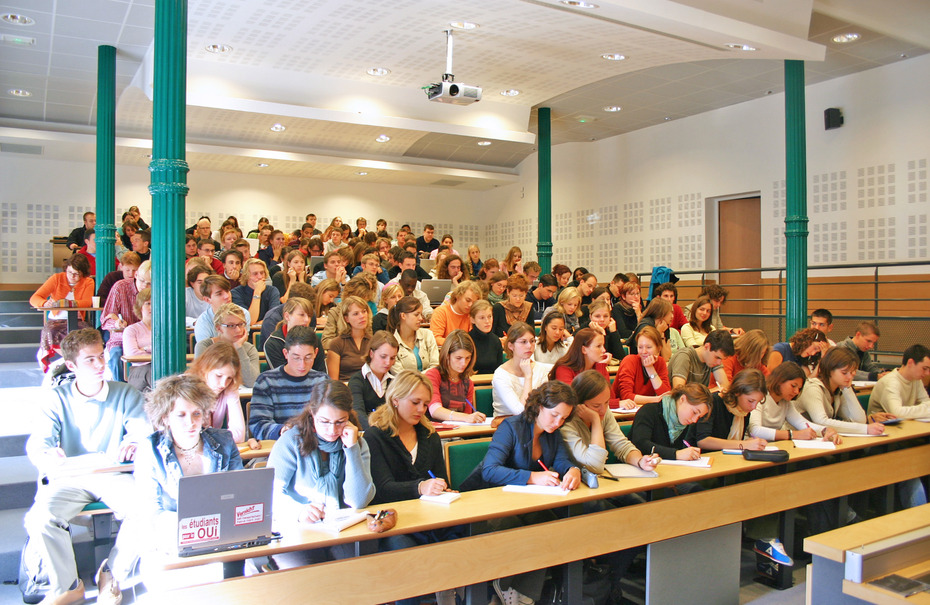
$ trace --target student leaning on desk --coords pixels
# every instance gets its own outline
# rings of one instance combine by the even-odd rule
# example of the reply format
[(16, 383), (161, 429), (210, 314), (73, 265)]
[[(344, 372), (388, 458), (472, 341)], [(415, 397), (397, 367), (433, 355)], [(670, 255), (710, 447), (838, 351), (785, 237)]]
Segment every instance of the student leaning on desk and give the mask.
[(121, 530), (131, 536), (142, 559), (143, 581), (151, 588), (165, 589), (167, 584), (183, 584), (185, 574), (164, 574), (155, 567), (146, 565), (147, 555), (160, 551), (172, 553), (177, 551), (178, 522), (177, 511), (179, 481), (181, 477), (242, 469), (243, 465), (233, 434), (228, 430), (206, 426), (210, 412), (217, 400), (214, 391), (198, 376), (185, 374), (167, 377), (158, 381), (145, 406), (146, 413), (157, 430), (142, 442), (137, 453), (134, 469), (138, 504)]
[[(495, 432), (484, 460), (462, 486), (479, 483), (476, 476), (479, 472), (484, 486), (534, 485), (573, 490), (580, 486), (581, 470), (572, 462), (558, 429), (571, 417), (578, 403), (576, 395), (569, 386), (558, 381), (548, 381), (529, 393), (523, 413), (507, 418)], [(503, 603), (519, 602), (519, 597), (527, 597), (535, 601), (540, 599), (546, 570), (536, 570), (516, 576), (494, 580), (494, 588)], [(490, 528), (495, 531), (556, 519), (555, 513), (550, 510), (488, 521)]]
[[(271, 451), (267, 465), (275, 469), (273, 506), (275, 522), (291, 526), (296, 523), (313, 524), (325, 520), (328, 515), (337, 515), (339, 510), (347, 508), (360, 509), (368, 505), (375, 496), (375, 487), (371, 478), (369, 446), (360, 437), (350, 389), (341, 382), (326, 379), (313, 387), (308, 403), (297, 417), (287, 423), (290, 428), (283, 432)], [(291, 562), (288, 556), (276, 555), (275, 560), (280, 568), (354, 556), (354, 547), (348, 543), (293, 555), (299, 560)]]
[[(432, 391), (430, 383), (421, 373), (405, 369), (392, 381), (386, 392), (386, 401), (369, 418), (370, 426), (363, 436), (371, 452), (371, 475), (376, 488), (374, 504), (438, 495), (449, 490), (440, 438), (426, 417)], [(465, 532), (459, 526), (392, 536), (383, 539), (381, 545), (383, 550), (396, 550), (465, 536)], [(455, 602), (454, 591), (444, 591), (435, 594), (439, 605)], [(417, 605), (421, 600), (417, 597), (397, 601), (397, 605)]]

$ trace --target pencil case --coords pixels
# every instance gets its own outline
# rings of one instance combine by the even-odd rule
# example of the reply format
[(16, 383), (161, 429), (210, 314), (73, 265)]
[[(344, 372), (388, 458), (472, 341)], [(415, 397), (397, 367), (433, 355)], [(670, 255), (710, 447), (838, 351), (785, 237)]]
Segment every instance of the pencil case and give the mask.
[(396, 525), (397, 519), (397, 513), (395, 509), (386, 509), (374, 514), (369, 513), (367, 523), (369, 531), (376, 533), (381, 533), (390, 530)]
[(751, 461), (781, 462), (785, 462), (789, 460), (789, 456), (788, 452), (784, 450), (770, 451), (759, 451), (743, 450), (742, 454), (745, 459)]

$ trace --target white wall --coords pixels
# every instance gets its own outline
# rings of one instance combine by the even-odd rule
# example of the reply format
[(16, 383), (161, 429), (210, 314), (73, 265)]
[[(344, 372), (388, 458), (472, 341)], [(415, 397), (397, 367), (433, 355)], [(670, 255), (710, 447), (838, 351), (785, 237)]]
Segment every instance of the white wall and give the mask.
[[(715, 267), (716, 259), (707, 254), (705, 237), (716, 238), (715, 228), (706, 224), (707, 207), (714, 198), (758, 191), (762, 201), (762, 263), (768, 265), (784, 264), (784, 94), (779, 94), (592, 143), (566, 144), (553, 148), (553, 220), (554, 260), (574, 266), (583, 265), (607, 280), (615, 271), (649, 271), (653, 265), (667, 265), (679, 270)], [(806, 87), (809, 231), (809, 263), (818, 264), (929, 260), (927, 239), (927, 159), (930, 155), (930, 113), (925, 102), (930, 95), (930, 54), (913, 59)], [(536, 156), (531, 156), (521, 167), (522, 183), (494, 191), (498, 230), (536, 218)], [(823, 109), (840, 106), (847, 124), (837, 130), (823, 130)], [(507, 249), (507, 237), (494, 238), (494, 227), (488, 227), (488, 253), (501, 254)], [(527, 256), (535, 256), (535, 239), (516, 238)]]
[[(784, 264), (784, 96), (779, 94), (596, 142), (559, 145), (553, 149), (553, 224), (554, 260), (573, 266), (584, 265), (606, 280), (616, 271), (647, 271), (655, 264), (682, 270), (715, 266), (705, 240), (717, 236), (705, 217), (715, 198), (756, 191), (762, 197), (762, 262), (766, 265)], [(930, 54), (807, 87), (806, 98), (810, 232), (809, 263), (814, 264), (928, 260), (927, 160), (930, 155), (930, 110)], [(502, 257), (512, 244), (522, 247), (526, 259), (536, 258), (537, 208), (537, 158), (533, 154), (521, 166), (521, 183), (481, 192), (193, 171), (189, 176), (188, 225), (202, 213), (218, 217), (234, 212), (243, 224), (253, 224), (261, 214), (288, 230), (299, 227), (306, 212), (316, 212), (322, 224), (337, 214), (351, 223), (358, 216), (388, 219), (391, 228), (408, 221), (418, 230), (425, 221), (456, 235), (456, 246), (480, 242), (484, 255)], [(0, 283), (40, 282), (52, 270), (48, 239), (79, 224), (83, 209), (93, 206), (94, 167), (87, 163), (51, 161), (3, 153), (0, 162)], [(149, 220), (148, 173), (145, 169), (117, 166), (117, 205), (120, 211), (136, 203)], [(840, 106), (847, 122), (839, 130), (823, 131), (823, 109)]]

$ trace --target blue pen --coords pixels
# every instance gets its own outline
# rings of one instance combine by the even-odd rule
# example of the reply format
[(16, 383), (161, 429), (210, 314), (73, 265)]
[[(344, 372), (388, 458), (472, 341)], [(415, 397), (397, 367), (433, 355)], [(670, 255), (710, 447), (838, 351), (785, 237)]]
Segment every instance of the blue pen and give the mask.
[(466, 398), (465, 397), (465, 402), (468, 407), (472, 409), (473, 412), (477, 411), (476, 410), (472, 403)]
[(430, 470), (431, 471), (428, 471), (429, 476), (433, 479), (435, 479), (437, 478), (434, 473)]

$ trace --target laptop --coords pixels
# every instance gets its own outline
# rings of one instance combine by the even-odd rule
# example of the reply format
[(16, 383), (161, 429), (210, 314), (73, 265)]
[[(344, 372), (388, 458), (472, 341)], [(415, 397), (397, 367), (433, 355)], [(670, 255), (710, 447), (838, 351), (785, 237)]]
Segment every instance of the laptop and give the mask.
[(265, 545), (272, 541), (272, 500), (274, 468), (266, 468), (240, 470), (182, 477), (179, 482), (178, 507), (178, 556), (183, 557)]
[(452, 288), (452, 279), (431, 279), (421, 281), (420, 284), (421, 291), (426, 295), (433, 306), (442, 304), (445, 297)]
[(427, 273), (431, 272), (438, 262), (434, 259), (420, 259), (419, 264), (420, 268), (427, 272)]

